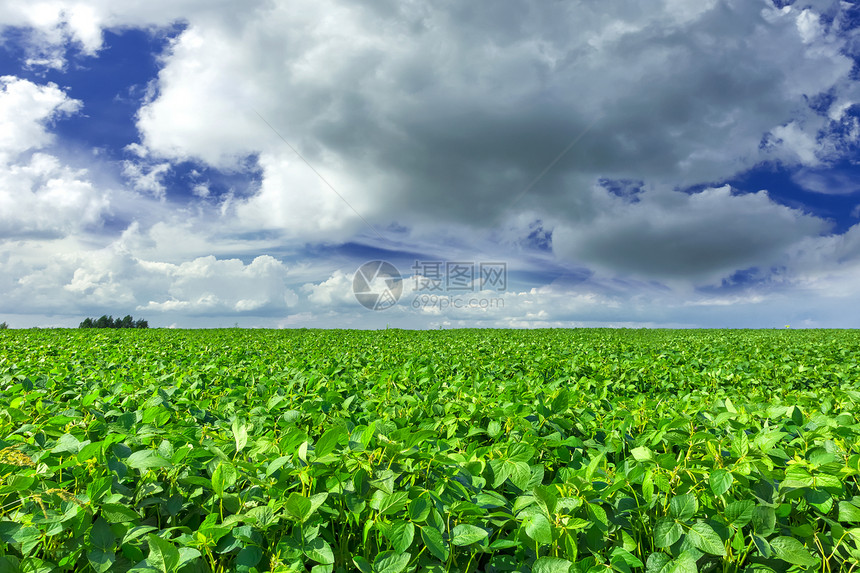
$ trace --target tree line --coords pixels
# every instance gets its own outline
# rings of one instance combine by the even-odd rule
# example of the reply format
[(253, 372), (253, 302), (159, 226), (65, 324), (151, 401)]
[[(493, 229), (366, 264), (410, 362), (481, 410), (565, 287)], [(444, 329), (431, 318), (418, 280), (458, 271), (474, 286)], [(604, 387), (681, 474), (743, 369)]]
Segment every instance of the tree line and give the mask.
[(148, 321), (141, 319), (136, 320), (130, 315), (120, 318), (115, 319), (111, 316), (104, 315), (97, 319), (87, 318), (79, 324), (79, 328), (148, 328)]

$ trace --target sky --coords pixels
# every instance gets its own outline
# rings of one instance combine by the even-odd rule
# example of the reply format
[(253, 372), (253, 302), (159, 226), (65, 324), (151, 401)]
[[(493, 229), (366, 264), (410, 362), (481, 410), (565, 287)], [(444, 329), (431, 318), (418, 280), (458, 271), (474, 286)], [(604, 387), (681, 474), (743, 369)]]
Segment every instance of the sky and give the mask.
[(73, 327), (86, 317), (133, 315), (159, 327), (367, 328), (552, 327), (857, 328), (860, 321), (860, 3), (835, 0), (604, 0), (600, 2), (533, 0), (426, 1), (422, 0), (147, 0), (0, 0), (0, 320), (12, 327)]

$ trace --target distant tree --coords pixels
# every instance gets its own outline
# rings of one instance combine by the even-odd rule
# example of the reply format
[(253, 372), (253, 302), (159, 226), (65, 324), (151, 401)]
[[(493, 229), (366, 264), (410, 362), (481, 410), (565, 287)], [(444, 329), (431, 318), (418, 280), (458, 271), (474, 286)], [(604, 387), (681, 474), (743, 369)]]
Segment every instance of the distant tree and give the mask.
[(1, 323), (0, 324), (0, 330), (4, 330), (9, 328), (7, 323), (5, 321)]
[(80, 323), (79, 328), (148, 328), (148, 322), (143, 319), (136, 320), (130, 315), (120, 318), (114, 319), (112, 316), (104, 315), (97, 319), (87, 318)]

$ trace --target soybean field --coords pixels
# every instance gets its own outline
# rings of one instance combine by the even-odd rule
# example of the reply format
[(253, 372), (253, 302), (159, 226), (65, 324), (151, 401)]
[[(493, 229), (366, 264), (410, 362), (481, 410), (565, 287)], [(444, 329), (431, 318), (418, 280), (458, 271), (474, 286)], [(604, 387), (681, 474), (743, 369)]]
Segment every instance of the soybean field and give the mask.
[(860, 336), (856, 331), (789, 330), (452, 330), (448, 331), (220, 330), (0, 330), (0, 572), (347, 572), (681, 572), (859, 571), (860, 567)]

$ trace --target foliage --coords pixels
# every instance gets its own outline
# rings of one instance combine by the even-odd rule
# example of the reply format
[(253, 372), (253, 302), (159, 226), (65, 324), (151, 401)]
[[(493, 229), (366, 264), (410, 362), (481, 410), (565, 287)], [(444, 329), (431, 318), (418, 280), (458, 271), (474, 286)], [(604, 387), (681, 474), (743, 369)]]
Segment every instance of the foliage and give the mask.
[(133, 336), (121, 331), (67, 331), (5, 331), (0, 341), (0, 571), (315, 571), (401, 572), (406, 571), (646, 572), (852, 570), (860, 566), (860, 404), (857, 375), (860, 335), (852, 331), (625, 331), (599, 330), (497, 331), (146, 331)]
[(0, 330), (5, 330), (9, 328), (7, 323), (5, 321), (1, 323), (0, 324)]
[(83, 329), (94, 328), (148, 328), (148, 321), (141, 319), (135, 321), (131, 315), (127, 315), (121, 319), (120, 318), (114, 319), (112, 316), (104, 315), (97, 319), (87, 318), (79, 324), (79, 328)]

